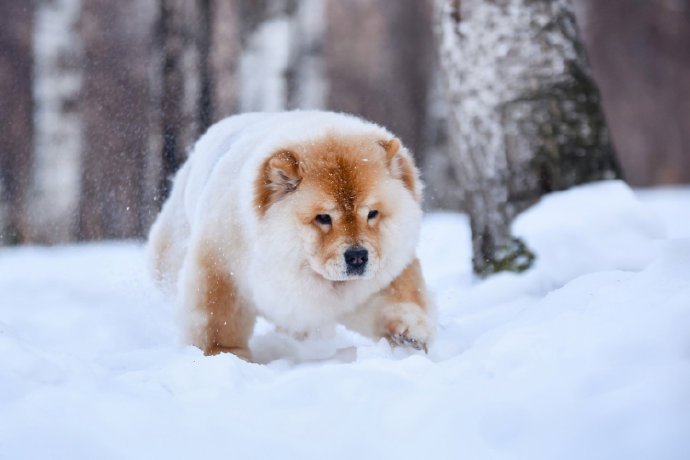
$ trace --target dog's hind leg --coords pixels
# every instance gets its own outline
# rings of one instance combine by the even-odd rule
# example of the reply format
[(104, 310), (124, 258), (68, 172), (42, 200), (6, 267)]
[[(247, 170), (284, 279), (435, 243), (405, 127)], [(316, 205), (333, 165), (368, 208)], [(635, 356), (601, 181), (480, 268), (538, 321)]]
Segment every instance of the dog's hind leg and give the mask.
[(207, 355), (212, 355), (224, 352), (230, 352), (244, 359), (252, 360), (248, 347), (248, 341), (253, 331), (256, 315), (251, 307), (242, 300), (236, 289), (231, 275), (224, 263), (207, 243), (193, 245), (187, 255), (182, 277), (182, 293), (183, 307), (191, 317), (188, 326), (189, 339)]

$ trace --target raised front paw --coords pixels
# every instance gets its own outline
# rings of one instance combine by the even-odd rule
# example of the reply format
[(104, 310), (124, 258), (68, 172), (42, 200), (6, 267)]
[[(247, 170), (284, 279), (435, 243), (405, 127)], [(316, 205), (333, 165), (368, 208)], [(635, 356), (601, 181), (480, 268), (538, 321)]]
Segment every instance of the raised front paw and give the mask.
[(411, 303), (401, 303), (388, 306), (384, 309), (384, 327), (389, 341), (398, 346), (406, 346), (411, 347), (417, 350), (423, 350), (428, 354), (428, 346), (435, 332), (435, 328), (432, 321), (424, 310), (418, 305)]

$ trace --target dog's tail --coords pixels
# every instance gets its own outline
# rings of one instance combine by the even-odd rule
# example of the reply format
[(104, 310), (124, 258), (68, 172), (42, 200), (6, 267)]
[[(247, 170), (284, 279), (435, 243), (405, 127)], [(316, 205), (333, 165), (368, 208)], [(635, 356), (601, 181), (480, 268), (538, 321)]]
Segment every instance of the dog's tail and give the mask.
[(147, 249), (147, 262), (149, 274), (164, 291), (172, 292), (176, 285), (178, 273), (182, 265), (184, 254), (184, 248), (190, 232), (190, 226), (186, 215), (184, 201), (184, 191), (189, 169), (186, 163), (178, 172), (175, 178), (175, 183), (171, 195), (164, 204), (160, 213), (152, 226), (148, 236)]

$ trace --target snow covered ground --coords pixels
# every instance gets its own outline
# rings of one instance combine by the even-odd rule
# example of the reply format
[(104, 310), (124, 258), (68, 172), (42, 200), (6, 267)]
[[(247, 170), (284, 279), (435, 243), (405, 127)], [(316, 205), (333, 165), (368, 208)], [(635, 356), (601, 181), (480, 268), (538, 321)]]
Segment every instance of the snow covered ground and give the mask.
[(141, 245), (133, 243), (110, 243), (48, 248), (0, 248), (0, 458), (120, 459), (181, 458), (258, 458), (571, 459), (690, 459), (690, 189), (647, 190), (634, 194), (622, 183), (608, 182), (551, 195), (519, 218), (514, 227), (539, 254), (537, 265), (524, 275), (502, 274), (480, 282), (470, 274), (469, 233), (465, 216), (435, 213), (426, 217), (420, 249), (425, 274), (437, 301), (440, 332), (428, 355), (390, 348), (385, 341), (374, 343), (341, 329), (334, 339), (301, 343), (274, 331), (268, 323), (260, 323), (251, 344), (255, 355), (263, 364), (249, 364), (229, 355), (203, 357), (199, 350), (178, 343), (173, 307), (165, 303), (144, 275)]

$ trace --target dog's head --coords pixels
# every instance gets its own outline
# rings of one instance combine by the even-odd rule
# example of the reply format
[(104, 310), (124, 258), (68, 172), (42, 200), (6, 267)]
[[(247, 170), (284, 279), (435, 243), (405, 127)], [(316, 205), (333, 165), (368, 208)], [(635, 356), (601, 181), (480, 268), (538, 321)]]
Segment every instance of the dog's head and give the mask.
[(299, 256), (315, 272), (330, 281), (341, 281), (372, 278), (382, 270), (408, 262), (414, 253), (421, 214), (421, 183), (411, 157), (397, 139), (381, 139), (374, 136), (352, 136), (330, 135), (320, 140), (292, 146), (276, 151), (263, 163), (256, 184), (255, 205), (261, 219), (268, 221), (273, 229), (298, 244)]

